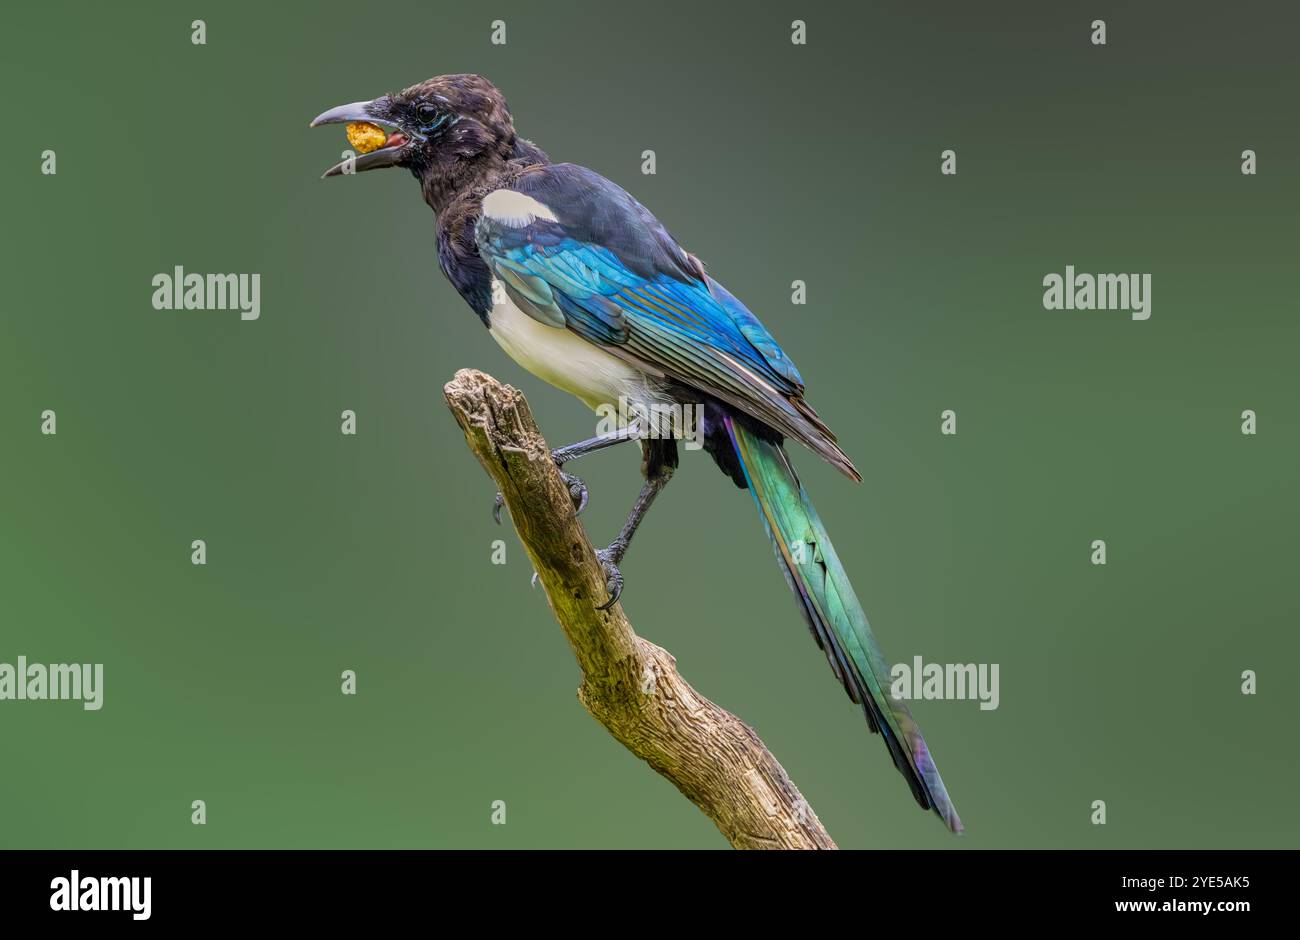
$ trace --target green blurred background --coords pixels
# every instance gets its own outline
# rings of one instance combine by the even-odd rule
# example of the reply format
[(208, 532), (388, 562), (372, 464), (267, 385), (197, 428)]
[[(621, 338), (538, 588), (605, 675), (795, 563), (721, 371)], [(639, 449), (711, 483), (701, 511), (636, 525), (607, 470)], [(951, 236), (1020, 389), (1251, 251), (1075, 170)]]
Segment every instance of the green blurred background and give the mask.
[[(1297, 590), (1296, 206), (1300, 203), (1296, 13), (1278, 4), (569, 4), (21, 4), (5, 11), (5, 290), (0, 348), (0, 661), (103, 662), (106, 704), (97, 714), (72, 703), (0, 702), (0, 845), (7, 847), (723, 847), (713, 824), (606, 735), (574, 699), (579, 673), (512, 530), (490, 524), (491, 489), (441, 401), (441, 387), (459, 367), (479, 367), (523, 388), (553, 445), (590, 436), (594, 416), (508, 361), (436, 269), (433, 218), (405, 171), (318, 180), (346, 147), (341, 129), (307, 130), (318, 111), (447, 72), (480, 71), (504, 89), (523, 135), (626, 186), (766, 322), (808, 378), (809, 395), (867, 478), (855, 487), (803, 450), (795, 457), (891, 659), (1001, 664), (1001, 708), (983, 713), (971, 700), (913, 706), (969, 831), (960, 841), (920, 810), (809, 640), (748, 499), (693, 452), (627, 558), (625, 607), (639, 632), (673, 652), (687, 681), (754, 725), (843, 847), (1187, 847), (1296, 845)], [(1041, 279), (1069, 263), (1082, 272), (1151, 272), (1153, 315), (1043, 310)], [(173, 269), (262, 274), (262, 315), (151, 309), (151, 277)], [(636, 454), (617, 450), (581, 463), (594, 498), (584, 518), (598, 545), (615, 533), (639, 484)], [(1241, 670), (1259, 671), (1259, 695), (1240, 694)], [(958, 176), (939, 175), (943, 149), (958, 151)], [(940, 436), (939, 413), (956, 410), (959, 435)], [(207, 567), (189, 564), (194, 538), (208, 541)], [(38, 433), (45, 408), (58, 411), (58, 436)], [(1244, 148), (1258, 151), (1259, 175), (1239, 173)], [(358, 412), (358, 436), (338, 432), (344, 408)], [(1244, 408), (1259, 413), (1258, 436), (1239, 433)], [(207, 46), (190, 44), (191, 19), (206, 19)], [(790, 44), (793, 18), (808, 21), (808, 45)], [(1108, 45), (1090, 44), (1092, 19), (1107, 20)], [(808, 305), (790, 304), (791, 280), (807, 281)], [(1110, 547), (1106, 568), (1088, 562), (1096, 538)], [(507, 45), (490, 45), (491, 20), (507, 21)], [(190, 825), (192, 800), (207, 801), (208, 825)], [(43, 149), (57, 151), (57, 176), (39, 174)], [(508, 565), (489, 563), (494, 538), (507, 540)], [(658, 175), (640, 174), (642, 150), (656, 150)], [(356, 697), (339, 694), (346, 668), (359, 675)], [(491, 825), (491, 801), (507, 801), (507, 825)], [(1089, 824), (1095, 799), (1107, 801), (1108, 825)]]

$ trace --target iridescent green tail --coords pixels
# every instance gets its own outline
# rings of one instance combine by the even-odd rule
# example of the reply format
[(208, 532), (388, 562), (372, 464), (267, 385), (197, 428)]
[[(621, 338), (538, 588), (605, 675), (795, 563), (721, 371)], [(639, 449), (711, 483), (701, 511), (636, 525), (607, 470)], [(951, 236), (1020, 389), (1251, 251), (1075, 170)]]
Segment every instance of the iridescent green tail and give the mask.
[(811, 631), (852, 700), (862, 706), (872, 731), (881, 734), (899, 771), (905, 776), (919, 805), (934, 810), (955, 834), (964, 830), (919, 729), (904, 702), (890, 696), (891, 671), (872, 634), (865, 615), (813, 505), (801, 485), (782, 447), (755, 436), (728, 416), (727, 425), (741, 465), (777, 555), (780, 566), (801, 607)]

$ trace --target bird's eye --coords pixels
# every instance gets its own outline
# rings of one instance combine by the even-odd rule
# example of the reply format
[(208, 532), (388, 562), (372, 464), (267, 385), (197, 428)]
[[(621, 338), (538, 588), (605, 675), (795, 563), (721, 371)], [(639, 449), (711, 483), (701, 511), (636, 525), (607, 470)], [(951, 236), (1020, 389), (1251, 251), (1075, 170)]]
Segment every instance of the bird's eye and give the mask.
[(427, 125), (431, 124), (438, 117), (438, 111), (434, 106), (426, 104), (420, 106), (417, 113), (422, 124)]

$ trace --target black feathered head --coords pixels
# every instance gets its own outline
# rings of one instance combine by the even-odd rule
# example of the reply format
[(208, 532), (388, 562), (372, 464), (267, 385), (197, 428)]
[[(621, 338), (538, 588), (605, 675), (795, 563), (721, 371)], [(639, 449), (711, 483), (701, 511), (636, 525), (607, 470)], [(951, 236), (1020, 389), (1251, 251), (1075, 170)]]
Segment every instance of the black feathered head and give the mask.
[(327, 170), (324, 176), (329, 177), (394, 166), (406, 167), (427, 184), (441, 177), (463, 174), (466, 163), (503, 163), (511, 159), (544, 157), (532, 144), (517, 137), (506, 99), (491, 81), (474, 74), (454, 74), (435, 77), (390, 94), (333, 108), (319, 115), (309, 126), (358, 122), (376, 125), (385, 132), (382, 145), (353, 159), (343, 161)]

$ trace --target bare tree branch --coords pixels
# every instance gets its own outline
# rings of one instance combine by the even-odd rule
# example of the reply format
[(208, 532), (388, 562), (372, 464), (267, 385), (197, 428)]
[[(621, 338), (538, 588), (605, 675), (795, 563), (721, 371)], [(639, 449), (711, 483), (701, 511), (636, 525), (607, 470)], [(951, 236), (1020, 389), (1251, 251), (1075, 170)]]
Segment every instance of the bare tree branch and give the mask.
[(780, 764), (748, 725), (699, 694), (679, 676), (673, 656), (635, 634), (618, 603), (605, 613), (594, 608), (606, 598), (604, 577), (592, 546), (575, 513), (567, 489), (521, 393), (476, 370), (461, 370), (444, 388), (445, 398), (475, 456), (498, 486), (554, 612), (576, 656), (584, 678), (577, 694), (584, 707), (622, 744), (666, 778), (711, 818), (734, 848), (837, 848)]

